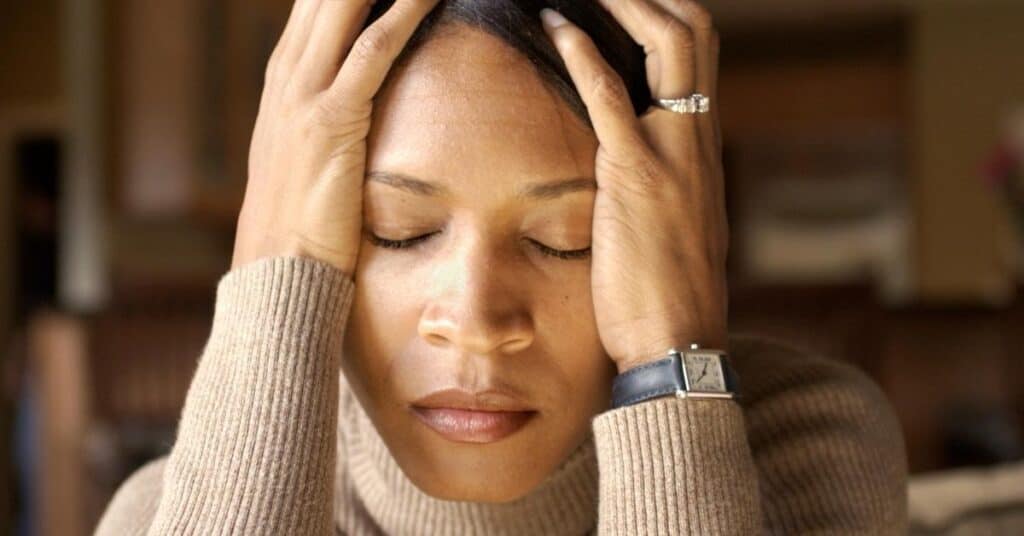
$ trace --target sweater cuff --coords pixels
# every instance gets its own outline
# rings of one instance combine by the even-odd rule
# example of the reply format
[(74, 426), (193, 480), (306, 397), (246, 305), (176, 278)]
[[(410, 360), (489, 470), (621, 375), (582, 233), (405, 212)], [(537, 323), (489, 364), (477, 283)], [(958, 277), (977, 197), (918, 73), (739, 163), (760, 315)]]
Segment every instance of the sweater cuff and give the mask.
[(759, 532), (761, 520), (757, 475), (747, 438), (742, 407), (734, 400), (662, 397), (606, 411), (596, 416), (592, 421), (599, 467), (599, 495), (598, 534), (753, 534)]
[(334, 473), (339, 364), (345, 323), (351, 305), (354, 283), (348, 275), (321, 261), (304, 257), (269, 257), (239, 267), (225, 274), (218, 283), (211, 333), (191, 383), (164, 476), (164, 492), (150, 534), (195, 533), (295, 534), (326, 533), (332, 524), (332, 485)]
[(287, 335), (310, 338), (312, 343), (322, 344), (327, 342), (324, 331), (313, 328), (324, 322), (347, 318), (352, 300), (354, 281), (350, 276), (327, 263), (314, 258), (294, 256), (264, 257), (229, 271), (218, 281), (213, 327), (210, 339), (216, 339), (218, 335), (231, 337), (215, 330), (219, 327), (227, 327), (230, 333), (237, 334), (241, 331), (248, 331), (246, 341), (253, 335), (271, 338)]

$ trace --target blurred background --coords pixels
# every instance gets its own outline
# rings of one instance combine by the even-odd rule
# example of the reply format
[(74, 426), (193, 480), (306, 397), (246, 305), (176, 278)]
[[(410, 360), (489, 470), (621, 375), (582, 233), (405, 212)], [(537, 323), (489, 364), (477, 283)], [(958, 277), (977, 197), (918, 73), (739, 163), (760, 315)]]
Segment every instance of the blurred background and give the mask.
[[(1019, 292), (1024, 279), (1024, 2), (1015, 0), (788, 0), (761, 2), (707, 1), (722, 35), (721, 102), (733, 247), (730, 260), (732, 329), (769, 335), (863, 368), (887, 393), (903, 425), (913, 482), (910, 503), (917, 528), (928, 533), (1022, 534), (1006, 523), (1024, 520), (1024, 303)], [(210, 328), (215, 284), (229, 266), (235, 221), (244, 190), (247, 152), (266, 63), (290, 9), (289, 0), (37, 0), (7, 1), (0, 14), (0, 365), (0, 534), (76, 536), (89, 533), (117, 485), (141, 463), (168, 451), (192, 371)]]

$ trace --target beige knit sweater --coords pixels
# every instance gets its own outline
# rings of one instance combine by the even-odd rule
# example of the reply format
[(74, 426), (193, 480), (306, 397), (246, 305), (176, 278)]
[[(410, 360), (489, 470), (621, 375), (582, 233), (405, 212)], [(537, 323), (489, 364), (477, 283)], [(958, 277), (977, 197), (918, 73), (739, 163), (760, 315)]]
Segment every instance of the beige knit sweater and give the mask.
[(472, 534), (490, 535), (795, 534), (905, 534), (907, 466), (902, 435), (890, 406), (875, 384), (850, 365), (798, 353), (782, 344), (752, 337), (732, 335), (729, 348), (746, 396), (740, 401), (660, 398), (595, 415), (589, 438), (539, 487), (516, 502), (499, 504), (445, 501), (424, 494), (405, 477), (347, 385), (339, 363), (344, 325), (351, 306), (354, 280), (324, 262), (302, 257), (266, 258), (227, 272), (218, 284), (212, 329), (188, 393), (172, 452), (143, 466), (124, 482), (108, 506), (95, 532), (101, 536), (147, 534), (344, 535), (419, 535)]

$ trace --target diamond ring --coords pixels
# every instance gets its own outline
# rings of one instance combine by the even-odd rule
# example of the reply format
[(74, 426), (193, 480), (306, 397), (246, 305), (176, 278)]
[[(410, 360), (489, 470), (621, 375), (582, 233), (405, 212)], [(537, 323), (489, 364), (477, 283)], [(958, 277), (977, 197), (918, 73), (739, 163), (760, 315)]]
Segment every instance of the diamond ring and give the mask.
[(687, 114), (706, 113), (710, 111), (710, 99), (706, 96), (698, 92), (693, 95), (679, 99), (654, 99), (654, 105), (670, 111)]

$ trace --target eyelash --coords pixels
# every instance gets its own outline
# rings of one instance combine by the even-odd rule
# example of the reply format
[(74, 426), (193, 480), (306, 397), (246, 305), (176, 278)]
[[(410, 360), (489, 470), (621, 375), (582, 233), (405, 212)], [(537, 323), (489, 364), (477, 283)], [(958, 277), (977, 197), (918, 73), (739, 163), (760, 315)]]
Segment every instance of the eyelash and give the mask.
[[(370, 241), (375, 245), (379, 247), (391, 249), (409, 249), (426, 240), (436, 232), (417, 237), (401, 240), (391, 240), (382, 238), (372, 234), (369, 235)], [(584, 249), (567, 251), (554, 249), (532, 240), (531, 241), (543, 254), (564, 260), (579, 260), (588, 258), (590, 254), (591, 248), (589, 247)]]

